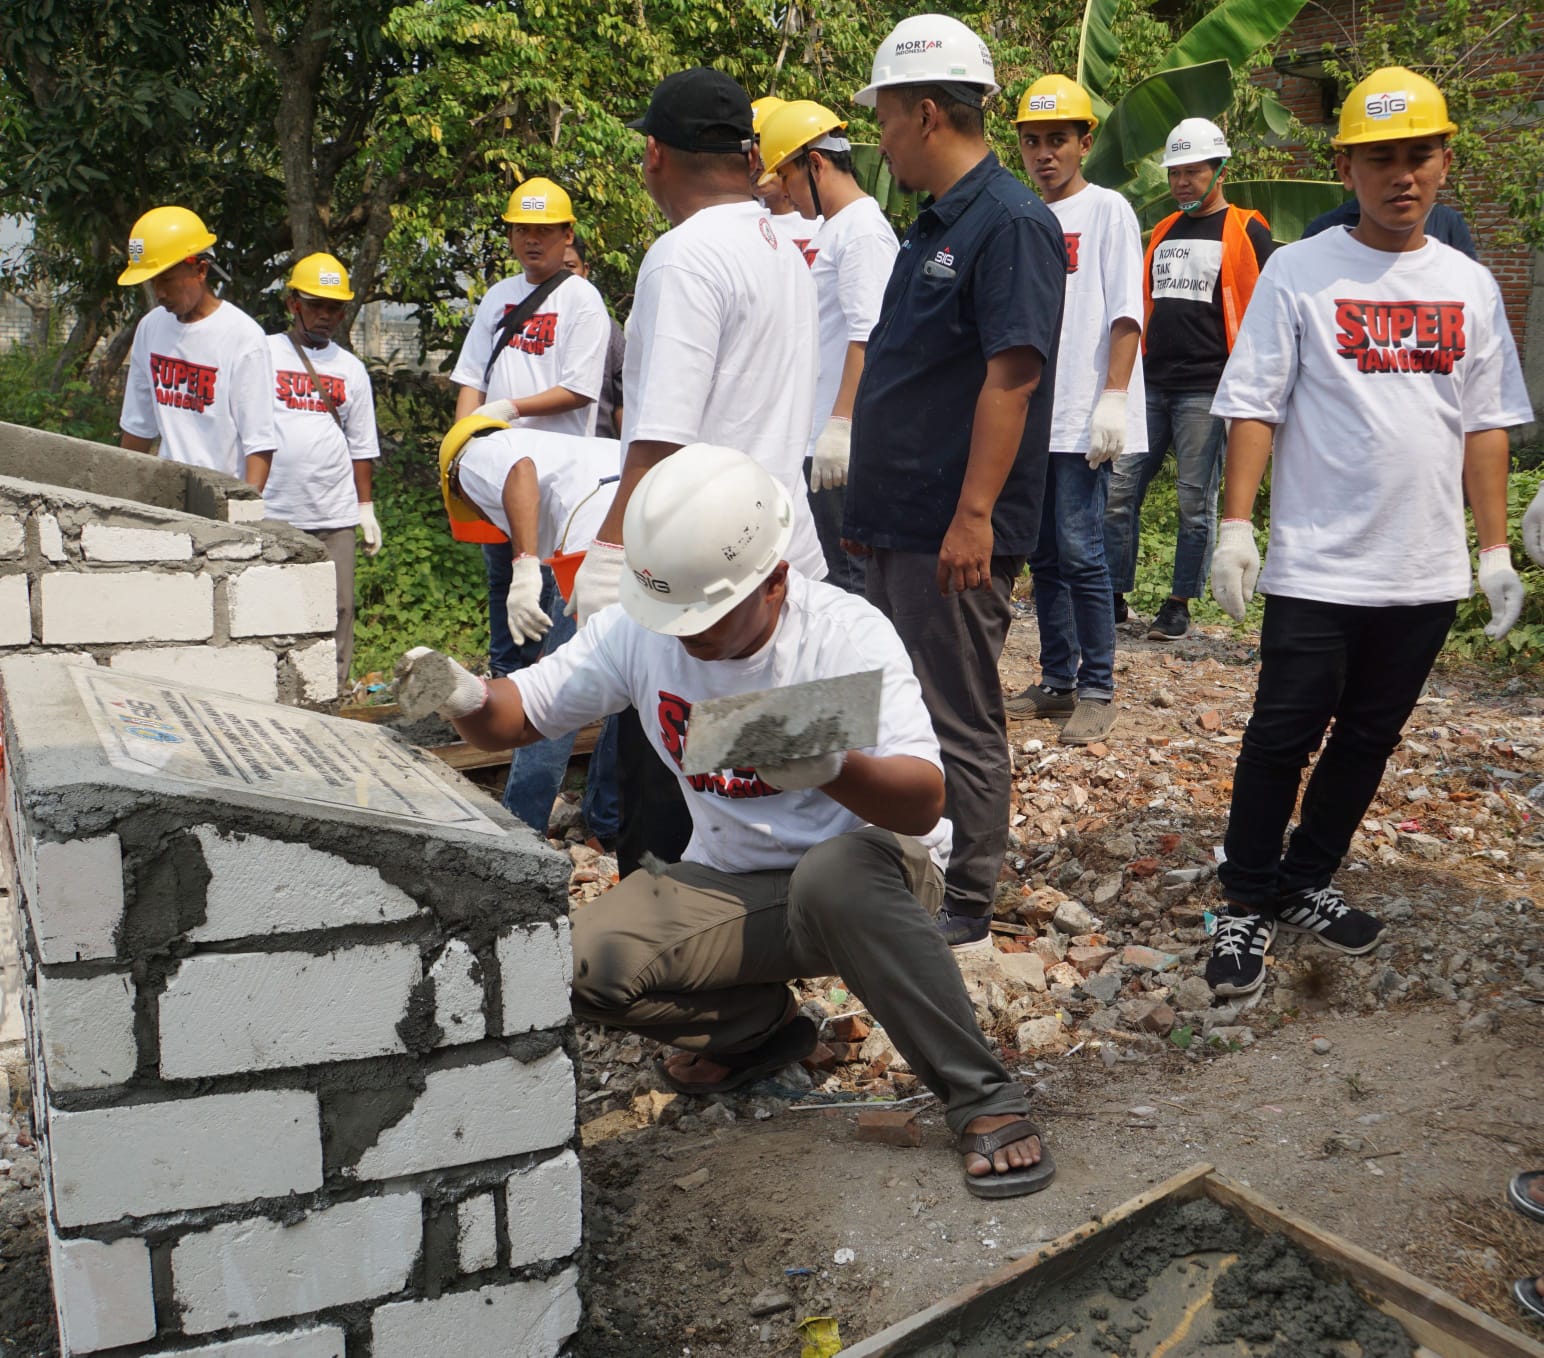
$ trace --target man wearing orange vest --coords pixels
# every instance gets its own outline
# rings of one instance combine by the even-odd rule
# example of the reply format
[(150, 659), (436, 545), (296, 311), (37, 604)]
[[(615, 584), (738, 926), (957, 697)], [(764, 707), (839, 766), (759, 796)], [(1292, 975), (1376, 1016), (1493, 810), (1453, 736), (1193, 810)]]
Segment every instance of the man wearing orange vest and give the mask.
[(1179, 639), (1190, 630), (1188, 600), (1203, 593), (1216, 534), (1216, 509), (1225, 437), (1223, 421), (1210, 415), (1211, 403), (1261, 267), (1275, 246), (1261, 214), (1228, 205), (1222, 191), (1229, 148), (1222, 130), (1206, 119), (1188, 117), (1171, 130), (1162, 161), (1178, 210), (1154, 227), (1144, 263), (1143, 363), (1146, 383), (1147, 451), (1127, 453), (1114, 466), (1105, 521), (1105, 543), (1118, 624), (1129, 617), (1125, 596), (1134, 586), (1139, 545), (1141, 508), (1149, 484), (1172, 446), (1175, 452), (1179, 522), (1170, 596), (1147, 631), (1150, 639)]

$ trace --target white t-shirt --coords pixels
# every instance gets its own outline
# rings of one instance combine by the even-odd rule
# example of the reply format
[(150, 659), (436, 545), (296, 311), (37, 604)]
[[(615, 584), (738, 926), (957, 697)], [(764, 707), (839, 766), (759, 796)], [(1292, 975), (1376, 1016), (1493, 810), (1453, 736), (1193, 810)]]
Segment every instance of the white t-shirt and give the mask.
[(593, 434), (611, 330), (610, 318), (597, 288), (573, 274), (550, 293), (498, 358), (484, 388), (484, 377), (494, 340), (507, 313), (527, 298), (536, 286), (522, 273), (495, 284), (479, 304), (452, 373), (452, 382), (485, 392), (485, 401), (522, 398), (559, 386), (590, 399), (586, 406), (556, 415), (521, 418), (522, 427), (581, 436)]
[(1362, 606), (1412, 605), (1461, 599), (1472, 588), (1462, 483), (1465, 434), (1523, 424), (1534, 418), (1497, 285), (1486, 268), (1431, 238), (1417, 252), (1393, 253), (1370, 249), (1341, 228), (1277, 249), (1261, 273), (1211, 409), (1216, 417), (1259, 419), (1277, 425), (1272, 463), (1270, 544), (1260, 587), (1267, 594)]
[(536, 472), (539, 498), (537, 554), (546, 559), (560, 548), (567, 552), (583, 550), (594, 540), (614, 497), (618, 478), (619, 444), (616, 440), (577, 437), (518, 427), (473, 438), (457, 465), (461, 488), (466, 497), (508, 535), (511, 527), (501, 499), (509, 471), (519, 462), (529, 458)]
[(258, 323), (234, 305), (223, 301), (210, 315), (187, 325), (161, 306), (142, 317), (132, 344), (119, 427), (138, 438), (161, 438), (160, 458), (208, 468), (242, 479), (247, 455), (276, 449), (272, 396), (274, 381), (266, 338)]
[[(728, 873), (791, 869), (814, 844), (864, 826), (860, 818), (818, 790), (780, 791), (763, 782), (751, 768), (686, 777), (678, 772), (693, 702), (881, 668), (884, 672), (877, 744), (865, 753), (915, 756), (942, 769), (938, 744), (905, 648), (890, 623), (867, 601), (789, 571), (786, 605), (772, 638), (757, 654), (743, 660), (701, 661), (693, 659), (676, 639), (646, 630), (615, 604), (599, 612), (570, 642), (511, 678), (517, 684), (530, 722), (547, 736), (558, 736), (632, 704), (655, 751), (679, 777), (695, 828), (684, 858)], [(922, 840), (941, 869), (946, 866), (951, 836), (950, 821), (942, 820)]]
[[(1073, 196), (1047, 205), (1062, 227), (1068, 255), (1066, 294), (1057, 363), (1050, 447), (1055, 452), (1083, 454), (1089, 450), (1093, 411), (1107, 384), (1111, 326), (1122, 318), (1143, 325), (1143, 252), (1141, 234), (1135, 213), (1121, 194), (1092, 183)], [(1126, 453), (1148, 450), (1142, 358), (1139, 347), (1127, 387)]]
[(826, 220), (805, 251), (817, 289), (819, 326), (819, 367), (809, 455), (813, 455), (814, 443), (835, 407), (849, 342), (866, 343), (878, 319), (884, 293), (899, 246), (894, 232), (876, 201), (866, 194)]
[(814, 401), (818, 347), (816, 291), (803, 255), (779, 237), (768, 215), (752, 201), (703, 208), (658, 239), (647, 252), (637, 279), (624, 360), (624, 417), (621, 445), (624, 452), (635, 441), (718, 444), (747, 453), (784, 485), (795, 504), (794, 534), (786, 558), (812, 579), (827, 573), (807, 501), (803, 470)]
[(359, 521), (359, 501), (353, 478), (353, 461), (378, 458), (379, 450), (372, 389), (365, 367), (356, 356), (334, 343), (305, 351), (322, 385), (331, 395), (343, 427), (333, 420), (287, 334), (267, 336), (275, 374), (274, 420), (278, 444), (263, 495), (267, 516), (313, 531), (355, 526)]
[(826, 221), (823, 217), (806, 218), (796, 211), (780, 214), (765, 214), (781, 240), (791, 243), (802, 253), (806, 253), (813, 240)]

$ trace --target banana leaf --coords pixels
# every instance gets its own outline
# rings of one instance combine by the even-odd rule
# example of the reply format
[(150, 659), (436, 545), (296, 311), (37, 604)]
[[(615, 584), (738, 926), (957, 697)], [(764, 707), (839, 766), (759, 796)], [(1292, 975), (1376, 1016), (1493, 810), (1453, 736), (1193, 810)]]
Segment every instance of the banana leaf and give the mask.
[(1170, 130), (1185, 117), (1213, 117), (1227, 109), (1232, 101), (1231, 72), (1226, 59), (1160, 72), (1142, 81), (1124, 96), (1097, 130), (1092, 150), (1082, 169), (1089, 181), (1120, 190), (1142, 160), (1162, 147)]
[(1228, 179), (1225, 190), (1229, 202), (1260, 211), (1270, 224), (1273, 239), (1284, 244), (1300, 239), (1307, 224), (1323, 213), (1339, 206), (1348, 195), (1339, 182), (1277, 179), (1235, 180)]
[(1207, 14), (1187, 31), (1159, 62), (1156, 70), (1163, 71), (1221, 59), (1237, 66), (1247, 65), (1250, 57), (1280, 36), (1302, 8), (1306, 0), (1220, 0)]
[(902, 191), (893, 178), (877, 144), (853, 143), (851, 149), (855, 176), (861, 188), (875, 198), (884, 212), (907, 223), (915, 216), (917, 208), (917, 196)]
[(1119, 7), (1119, 0), (1087, 0), (1080, 28), (1076, 81), (1097, 98), (1107, 93), (1112, 85), (1121, 48), (1113, 26)]

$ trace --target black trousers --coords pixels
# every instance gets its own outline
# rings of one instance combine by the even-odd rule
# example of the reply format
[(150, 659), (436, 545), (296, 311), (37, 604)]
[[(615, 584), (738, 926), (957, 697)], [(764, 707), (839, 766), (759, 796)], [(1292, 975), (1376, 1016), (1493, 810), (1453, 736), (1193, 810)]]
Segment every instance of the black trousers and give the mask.
[(618, 743), (618, 789), (620, 808), (620, 821), (616, 853), (621, 879), (641, 867), (646, 852), (668, 864), (679, 862), (692, 834), (691, 818), (678, 782), (646, 737), (638, 711), (630, 707), (617, 715)]
[[(1391, 607), (1364, 607), (1275, 596), (1266, 599), (1261, 636), (1261, 665), (1254, 710), (1240, 747), (1219, 880), (1227, 899), (1270, 915), (1277, 913), (1276, 897), (1291, 891), (1320, 889), (1330, 882), (1380, 784), (1389, 754), (1393, 752), (1456, 614), (1457, 602)], [(1298, 823), (1282, 856), (1282, 841), (1298, 795), (1302, 772), (1329, 728), (1329, 737), (1303, 795)]]

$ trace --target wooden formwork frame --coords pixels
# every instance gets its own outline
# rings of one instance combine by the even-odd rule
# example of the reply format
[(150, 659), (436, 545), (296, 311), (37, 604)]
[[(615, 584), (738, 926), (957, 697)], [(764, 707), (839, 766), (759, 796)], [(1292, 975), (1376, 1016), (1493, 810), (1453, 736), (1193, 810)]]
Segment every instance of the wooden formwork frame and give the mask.
[(1351, 1282), (1370, 1303), (1400, 1323), (1414, 1341), (1443, 1358), (1544, 1358), (1544, 1346), (1369, 1252), (1284, 1211), (1203, 1163), (1184, 1171), (1099, 1218), (1082, 1225), (980, 1281), (842, 1351), (839, 1358), (912, 1358), (926, 1345), (973, 1334), (1022, 1289), (1052, 1283), (1080, 1272), (1094, 1253), (1144, 1223), (1162, 1207), (1205, 1197), (1241, 1216), (1262, 1232), (1284, 1236), (1311, 1258)]

